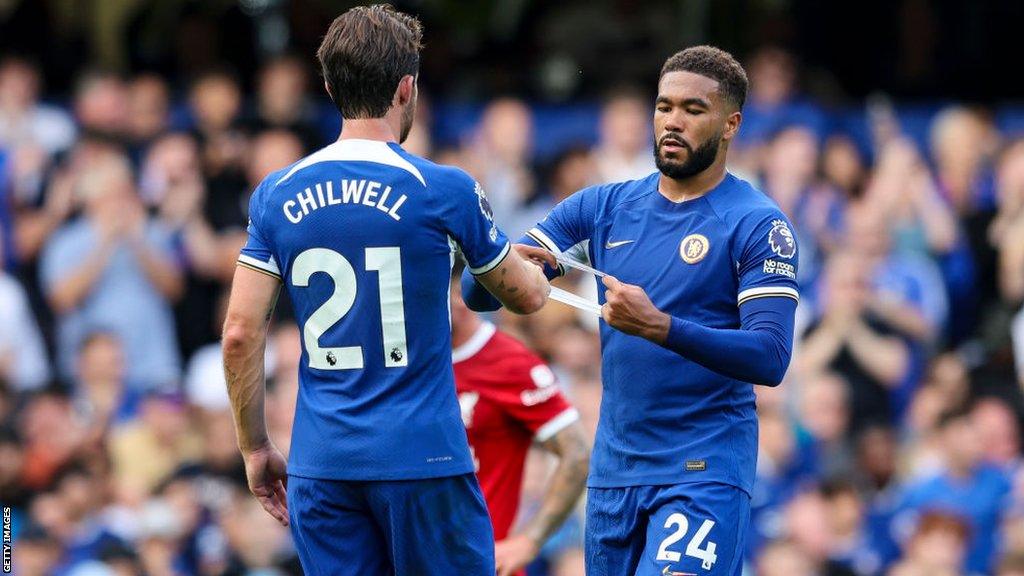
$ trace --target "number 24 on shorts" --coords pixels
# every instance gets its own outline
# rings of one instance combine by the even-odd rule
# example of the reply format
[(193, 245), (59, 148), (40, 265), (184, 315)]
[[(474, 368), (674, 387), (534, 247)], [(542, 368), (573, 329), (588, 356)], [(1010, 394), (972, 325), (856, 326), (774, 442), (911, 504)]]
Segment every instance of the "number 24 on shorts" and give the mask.
[[(687, 545), (685, 551), (686, 555), (702, 561), (702, 568), (709, 571), (717, 560), (715, 552), (717, 547), (715, 543), (708, 541), (705, 547), (701, 548), (715, 524), (714, 520), (704, 520), (700, 527)], [(658, 549), (656, 559), (657, 561), (679, 562), (683, 554), (668, 548), (684, 538), (688, 531), (689, 523), (685, 515), (678, 513), (673, 513), (666, 519), (664, 527), (670, 530), (674, 525), (677, 529), (664, 539)]]

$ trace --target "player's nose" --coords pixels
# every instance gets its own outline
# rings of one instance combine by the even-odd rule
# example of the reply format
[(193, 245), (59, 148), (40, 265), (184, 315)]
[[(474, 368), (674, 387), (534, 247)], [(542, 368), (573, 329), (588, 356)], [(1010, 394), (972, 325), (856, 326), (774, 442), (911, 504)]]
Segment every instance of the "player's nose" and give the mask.
[(685, 129), (685, 123), (684, 114), (680, 113), (673, 113), (666, 116), (663, 128), (664, 132), (663, 137), (672, 134), (680, 138)]

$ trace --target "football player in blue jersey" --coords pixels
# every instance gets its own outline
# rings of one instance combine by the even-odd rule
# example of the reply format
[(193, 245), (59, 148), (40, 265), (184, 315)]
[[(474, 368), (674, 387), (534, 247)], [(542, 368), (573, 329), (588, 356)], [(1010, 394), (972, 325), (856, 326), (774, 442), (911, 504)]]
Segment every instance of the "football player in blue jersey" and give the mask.
[[(529, 314), (544, 305), (550, 287), (540, 268), (517, 254), (497, 226), (481, 187), (459, 169), (437, 165), (405, 152), (399, 145), (409, 132), (415, 109), (421, 31), (420, 22), (385, 5), (351, 8), (332, 23), (318, 52), (327, 89), (345, 121), (337, 142), (269, 176), (253, 192), (249, 207), (248, 240), (238, 260), (223, 336), (225, 373), (250, 489), (269, 513), (291, 529), (305, 572), (323, 575), (401, 574), (487, 576), (496, 574), (491, 523), (477, 482), (454, 386), (448, 304), (449, 279), (456, 251), (460, 250), (471, 272), (511, 310)], [(289, 292), (303, 336), (297, 405), (288, 464), (268, 439), (265, 421), (263, 357), (268, 319), (282, 283)]]
[[(743, 538), (747, 529), (757, 450), (757, 421), (753, 385), (775, 386), (781, 382), (790, 360), (797, 294), (797, 245), (790, 223), (771, 198), (725, 170), (728, 147), (740, 128), (747, 85), (745, 71), (731, 55), (714, 47), (702, 46), (682, 50), (665, 61), (659, 81), (654, 122), (656, 172), (643, 179), (585, 188), (562, 202), (521, 241), (524, 254), (547, 263), (550, 277), (562, 272), (552, 254), (584, 253), (592, 266), (610, 275), (600, 281), (603, 398), (588, 484), (585, 558), (588, 576), (700, 574), (740, 575)], [(463, 277), (463, 292), (470, 307), (480, 310), (498, 305), (472, 278)]]

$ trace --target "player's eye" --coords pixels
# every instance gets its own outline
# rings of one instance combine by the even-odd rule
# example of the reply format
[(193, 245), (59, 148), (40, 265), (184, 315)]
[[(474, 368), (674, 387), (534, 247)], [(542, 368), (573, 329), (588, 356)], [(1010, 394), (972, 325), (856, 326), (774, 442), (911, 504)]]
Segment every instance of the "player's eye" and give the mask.
[(694, 116), (699, 115), (704, 113), (704, 110), (700, 109), (694, 109), (692, 108), (687, 110), (687, 113)]
[(671, 111), (671, 107), (667, 105), (660, 105), (655, 109), (660, 112), (666, 113)]

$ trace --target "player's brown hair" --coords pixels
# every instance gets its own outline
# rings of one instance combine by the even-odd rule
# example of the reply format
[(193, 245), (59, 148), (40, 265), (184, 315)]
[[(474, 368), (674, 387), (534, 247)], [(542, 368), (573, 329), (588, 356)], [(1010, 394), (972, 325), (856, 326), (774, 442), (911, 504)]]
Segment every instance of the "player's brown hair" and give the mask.
[(417, 75), (419, 66), (419, 53), (422, 47), (422, 26), (416, 17), (398, 11), (388, 4), (354, 7), (340, 15), (331, 24), (317, 52), (317, 56), (332, 99), (343, 118), (382, 118), (391, 106), (396, 87), (405, 75)]
[(738, 109), (742, 108), (747, 94), (748, 86), (747, 76), (741, 64), (729, 53), (713, 46), (702, 45), (688, 48), (678, 52), (666, 60), (661, 71), (661, 77), (668, 73), (682, 71), (689, 72), (710, 78), (718, 82), (720, 94)]

